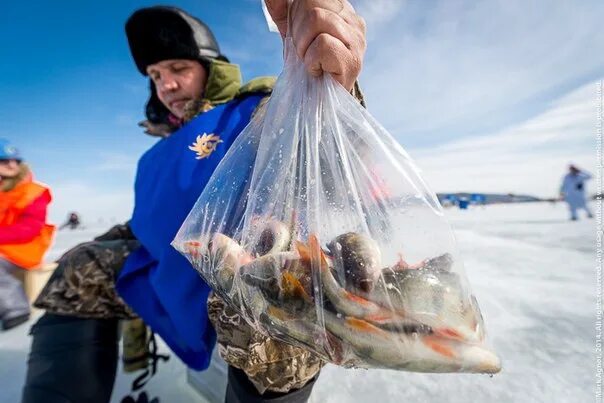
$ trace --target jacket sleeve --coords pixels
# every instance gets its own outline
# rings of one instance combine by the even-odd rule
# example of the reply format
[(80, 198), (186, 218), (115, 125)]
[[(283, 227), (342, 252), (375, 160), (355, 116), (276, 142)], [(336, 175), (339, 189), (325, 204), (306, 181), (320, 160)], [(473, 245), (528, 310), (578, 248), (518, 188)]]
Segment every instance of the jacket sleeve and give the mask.
[(48, 206), (51, 200), (50, 193), (46, 191), (32, 202), (29, 206), (24, 209), (21, 215), (17, 218), (16, 222), (10, 225), (0, 227), (0, 244), (16, 244), (29, 242), (37, 236), (45, 225)]

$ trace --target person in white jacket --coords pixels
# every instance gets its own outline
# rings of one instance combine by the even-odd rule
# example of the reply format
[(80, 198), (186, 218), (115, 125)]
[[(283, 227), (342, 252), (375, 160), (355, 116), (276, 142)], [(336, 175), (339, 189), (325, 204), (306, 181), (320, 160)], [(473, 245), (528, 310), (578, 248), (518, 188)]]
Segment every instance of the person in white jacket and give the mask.
[(593, 177), (589, 173), (582, 171), (573, 165), (569, 165), (569, 171), (563, 178), (560, 190), (560, 195), (568, 204), (571, 216), (571, 220), (578, 220), (577, 210), (582, 209), (586, 211), (588, 218), (592, 218), (593, 216), (586, 203), (585, 188), (585, 182)]

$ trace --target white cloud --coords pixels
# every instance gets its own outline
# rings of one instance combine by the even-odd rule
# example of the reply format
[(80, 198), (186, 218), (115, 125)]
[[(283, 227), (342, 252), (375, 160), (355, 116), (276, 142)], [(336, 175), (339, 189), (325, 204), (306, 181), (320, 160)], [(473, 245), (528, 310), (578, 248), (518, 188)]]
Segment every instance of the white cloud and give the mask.
[[(372, 28), (390, 21), (396, 18), (399, 13), (403, 10), (407, 2), (404, 0), (374, 0), (354, 1), (354, 0), (350, 3), (355, 7), (355, 11), (364, 18), (367, 25)], [(368, 33), (370, 40), (372, 37), (371, 28)]]
[(604, 12), (604, 1), (572, 2), (556, 1), (520, 2), (498, 1), (448, 1), (422, 2), (359, 0), (354, 3), (359, 13), (367, 19), (369, 41), (361, 83), (367, 96), (369, 109), (404, 144), (428, 144), (472, 134), (485, 133), (527, 118), (543, 110), (550, 99), (596, 78), (604, 69), (604, 52), (593, 51), (604, 48), (604, 36), (601, 32), (601, 16)]
[[(449, 142), (437, 146), (409, 151), (423, 171), (423, 175), (434, 191), (443, 192), (468, 191), (525, 193), (546, 197), (556, 196), (562, 175), (565, 173), (568, 163), (572, 162), (594, 173), (596, 162), (597, 87), (602, 83), (598, 81), (588, 84), (553, 102), (546, 111), (524, 122), (492, 134), (473, 138), (468, 138)], [(591, 189), (595, 191), (592, 182)]]

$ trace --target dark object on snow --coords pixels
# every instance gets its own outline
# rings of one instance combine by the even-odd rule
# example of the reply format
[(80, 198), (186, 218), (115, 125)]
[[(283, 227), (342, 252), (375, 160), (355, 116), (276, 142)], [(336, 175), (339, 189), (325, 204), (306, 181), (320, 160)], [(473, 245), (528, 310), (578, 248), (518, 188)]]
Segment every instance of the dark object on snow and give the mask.
[(122, 399), (121, 403), (159, 403), (159, 398), (154, 398), (150, 401), (149, 398), (146, 392), (142, 392), (138, 397), (136, 400), (131, 396), (128, 396), (123, 399)]
[(59, 231), (60, 230), (67, 227), (68, 228), (72, 230), (76, 229), (81, 226), (81, 222), (79, 216), (76, 212), (71, 212), (68, 217), (67, 221), (59, 227)]
[(28, 321), (31, 314), (27, 313), (21, 315), (2, 320), (2, 330), (6, 331), (18, 326), (19, 325)]

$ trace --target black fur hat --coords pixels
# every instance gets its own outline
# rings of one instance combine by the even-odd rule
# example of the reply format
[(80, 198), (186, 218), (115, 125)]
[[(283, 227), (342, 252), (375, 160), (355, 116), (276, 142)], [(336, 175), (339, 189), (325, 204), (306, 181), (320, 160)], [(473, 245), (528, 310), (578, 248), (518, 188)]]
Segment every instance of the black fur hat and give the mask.
[(218, 44), (211, 30), (200, 20), (175, 7), (155, 6), (138, 10), (132, 14), (126, 23), (125, 29), (132, 56), (139, 70), (143, 75), (147, 75), (146, 69), (150, 64), (169, 59), (188, 59), (201, 61), (216, 58), (227, 61), (225, 57), (221, 55)]

